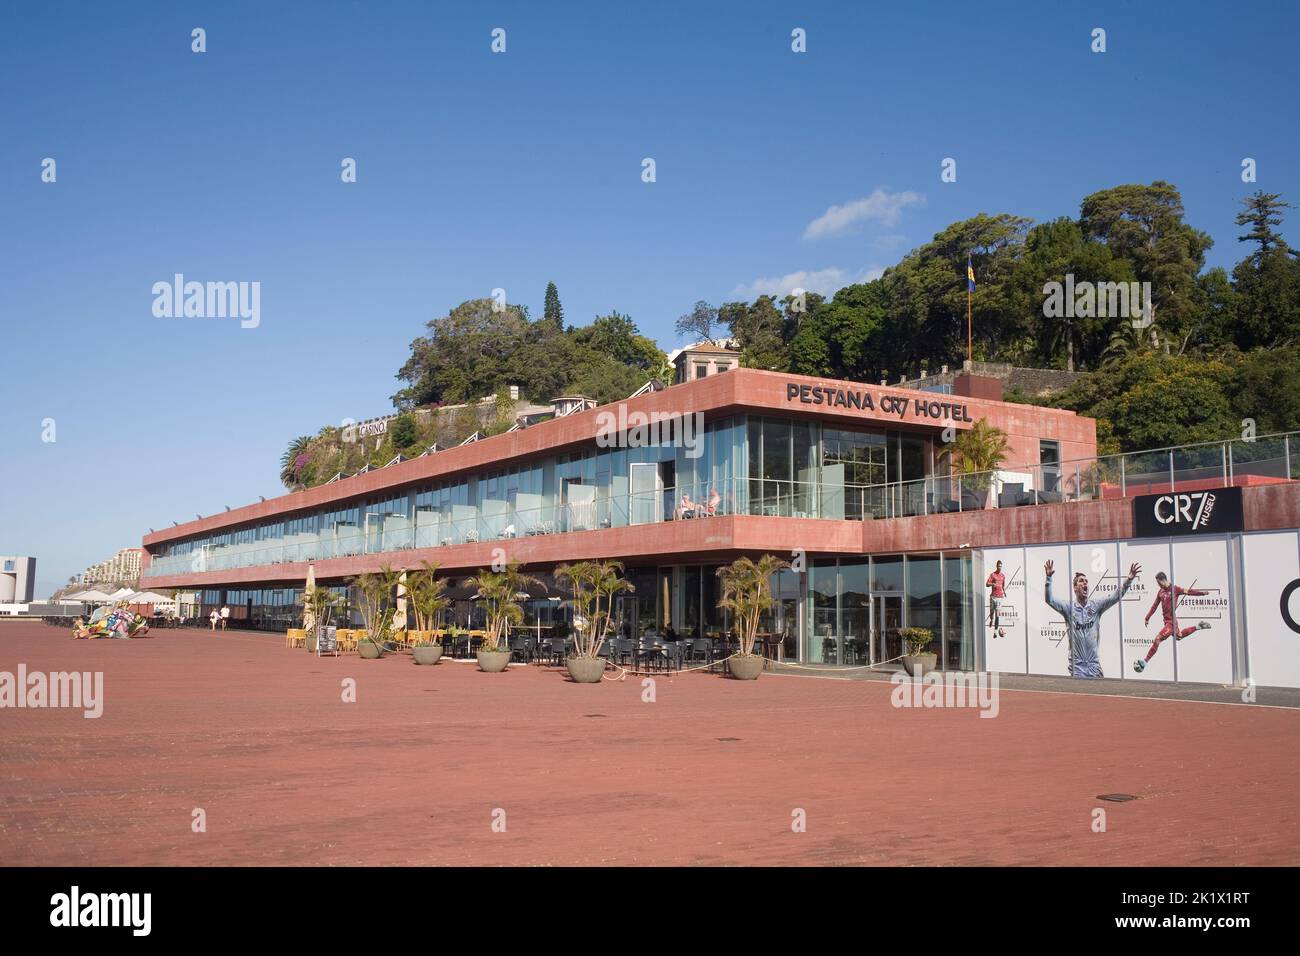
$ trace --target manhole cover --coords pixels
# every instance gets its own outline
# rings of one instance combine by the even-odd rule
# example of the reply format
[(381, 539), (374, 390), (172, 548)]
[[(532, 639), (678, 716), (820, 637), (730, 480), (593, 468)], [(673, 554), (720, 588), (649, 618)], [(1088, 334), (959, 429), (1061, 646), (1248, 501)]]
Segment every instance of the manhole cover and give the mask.
[(731, 737), (721, 737), (716, 739), (720, 742), (734, 742), (739, 741), (743, 738)]
[(1111, 802), (1126, 802), (1139, 799), (1139, 797), (1133, 795), (1120, 793), (1098, 795), (1097, 799)]

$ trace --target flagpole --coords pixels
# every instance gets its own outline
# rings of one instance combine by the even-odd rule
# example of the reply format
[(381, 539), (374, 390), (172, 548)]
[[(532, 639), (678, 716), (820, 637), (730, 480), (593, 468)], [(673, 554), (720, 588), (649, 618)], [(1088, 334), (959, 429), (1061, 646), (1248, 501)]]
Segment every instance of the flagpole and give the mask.
[(972, 359), (972, 296), (968, 280), (968, 349), (967, 360), (968, 364), (973, 370)]

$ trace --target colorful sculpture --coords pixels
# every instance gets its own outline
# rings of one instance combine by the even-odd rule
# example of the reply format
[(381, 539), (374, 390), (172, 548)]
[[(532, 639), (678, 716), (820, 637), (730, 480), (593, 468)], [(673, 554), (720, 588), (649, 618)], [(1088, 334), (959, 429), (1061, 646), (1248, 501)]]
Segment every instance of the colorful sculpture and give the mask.
[(142, 616), (130, 611), (125, 602), (119, 602), (114, 608), (100, 607), (92, 614), (88, 623), (79, 618), (73, 623), (73, 639), (87, 639), (108, 638), (125, 639), (145, 636), (149, 630), (147, 620)]

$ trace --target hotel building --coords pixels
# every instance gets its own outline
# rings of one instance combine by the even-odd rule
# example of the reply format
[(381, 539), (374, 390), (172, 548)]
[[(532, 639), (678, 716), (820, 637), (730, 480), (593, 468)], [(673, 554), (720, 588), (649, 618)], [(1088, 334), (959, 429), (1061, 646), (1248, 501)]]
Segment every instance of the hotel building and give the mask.
[[(673, 627), (682, 637), (728, 630), (715, 569), (741, 555), (774, 554), (794, 563), (773, 582), (776, 605), (763, 628), (779, 638), (784, 658), (810, 664), (861, 665), (890, 660), (902, 653), (901, 626), (929, 627), (942, 667), (968, 669), (991, 665), (984, 549), (1101, 541), (1114, 571), (1121, 543), (1135, 536), (1134, 501), (1144, 493), (1214, 481), (1202, 460), (1156, 459), (1149, 470), (1096, 458), (1095, 421), (1068, 411), (1003, 402), (997, 381), (962, 375), (937, 393), (739, 368), (720, 369), (721, 355), (680, 356), (685, 381), (614, 404), (576, 410), (549, 420), (145, 535), (142, 587), (196, 590), (202, 611), (224, 604), (251, 623), (284, 627), (299, 613), (294, 606), (311, 564), (318, 583), (339, 586), (364, 571), (435, 564), (453, 583), (504, 558), (543, 578), (558, 564), (586, 559), (619, 559), (636, 590), (619, 599), (620, 628), (628, 634)], [(1245, 530), (1300, 527), (1289, 445), (1282, 465), (1270, 459), (1262, 487), (1244, 487)], [(983, 419), (1008, 434), (1009, 448), (1000, 471), (990, 476), (956, 476), (946, 451), (954, 437)], [(549, 589), (528, 602), (528, 625), (552, 621), (561, 591)], [(1225, 622), (1225, 647), (1236, 648), (1245, 624)], [(1233, 680), (1246, 667), (1243, 650), (1233, 649), (1227, 664)], [(1035, 672), (1031, 637), (1024, 633), (1024, 655), (1024, 670)]]

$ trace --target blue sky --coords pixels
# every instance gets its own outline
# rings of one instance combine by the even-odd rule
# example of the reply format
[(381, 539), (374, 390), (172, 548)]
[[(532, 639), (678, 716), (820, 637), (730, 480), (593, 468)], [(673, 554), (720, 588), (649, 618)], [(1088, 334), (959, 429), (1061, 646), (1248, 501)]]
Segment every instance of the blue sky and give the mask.
[[(1286, 3), (742, 3), (48, 3), (7, 6), (0, 27), (0, 247), (3, 264), (0, 553), (36, 554), (40, 593), (154, 528), (280, 493), (277, 457), (292, 436), (385, 412), (409, 344), (430, 318), (498, 286), (539, 315), (546, 281), (555, 280), (571, 323), (617, 308), (671, 349), (673, 321), (699, 297), (717, 302), (795, 284), (831, 289), (883, 268), (951, 222), (984, 211), (1046, 218), (1075, 213), (1084, 194), (1122, 183), (1167, 179), (1182, 188), (1189, 221), (1214, 236), (1211, 265), (1237, 261), (1236, 200), (1260, 187), (1300, 202), (1295, 105), (1297, 5)], [(155, 318), (151, 286), (179, 272), (199, 281), (260, 281), (261, 325), (243, 330), (235, 319)], [(1258, 160), (1258, 185), (1241, 183), (1240, 161)], [(940, 183), (942, 158), (957, 159), (957, 183)], [(342, 158), (356, 158), (358, 182), (340, 182)], [(1107, 29), (1107, 52), (1090, 52), (1092, 28)], [(207, 53), (190, 52), (193, 27), (207, 30)], [(807, 54), (790, 52), (794, 27), (807, 30)], [(57, 183), (40, 182), (43, 158), (57, 160)], [(506, 53), (490, 52), (492, 28), (506, 29)], [(641, 182), (643, 158), (655, 159), (657, 182)], [(42, 442), (42, 421), (54, 418), (57, 441)], [(1300, 241), (1300, 211), (1283, 232)]]

